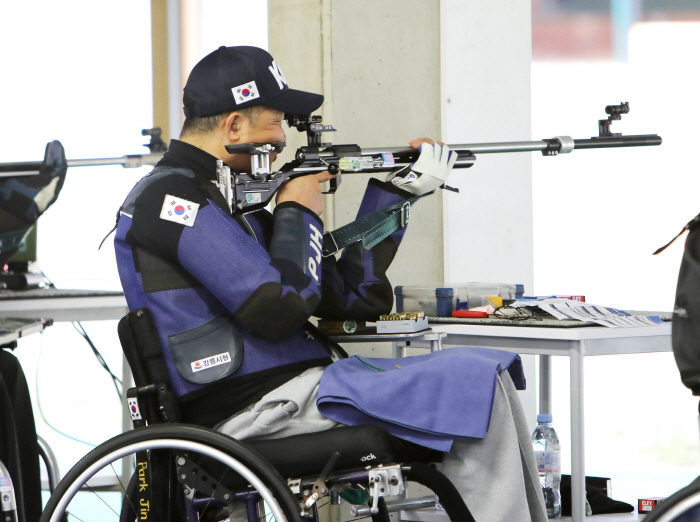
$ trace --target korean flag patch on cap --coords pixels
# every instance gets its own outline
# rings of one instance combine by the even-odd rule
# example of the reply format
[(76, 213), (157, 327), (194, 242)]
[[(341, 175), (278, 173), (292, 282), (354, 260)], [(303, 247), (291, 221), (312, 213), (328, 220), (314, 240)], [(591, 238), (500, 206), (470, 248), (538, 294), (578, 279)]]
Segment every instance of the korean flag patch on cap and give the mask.
[(252, 81), (245, 84), (232, 88), (232, 91), (236, 104), (242, 104), (251, 101), (255, 99), (260, 98), (260, 95), (255, 81)]
[(187, 226), (192, 227), (194, 224), (197, 212), (198, 212), (199, 204), (180, 198), (170, 195), (166, 195), (162, 209), (160, 214), (160, 218)]

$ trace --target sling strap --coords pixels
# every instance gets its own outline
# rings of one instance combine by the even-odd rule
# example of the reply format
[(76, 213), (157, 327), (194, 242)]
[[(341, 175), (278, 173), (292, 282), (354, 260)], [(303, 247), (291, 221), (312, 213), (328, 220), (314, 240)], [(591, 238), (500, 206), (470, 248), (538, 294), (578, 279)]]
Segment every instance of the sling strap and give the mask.
[(361, 240), (365, 249), (370, 249), (397, 230), (404, 227), (409, 222), (411, 206), (419, 199), (433, 193), (429, 192), (370, 213), (348, 224), (333, 231), (325, 233), (323, 237), (323, 257), (330, 257), (348, 245)]

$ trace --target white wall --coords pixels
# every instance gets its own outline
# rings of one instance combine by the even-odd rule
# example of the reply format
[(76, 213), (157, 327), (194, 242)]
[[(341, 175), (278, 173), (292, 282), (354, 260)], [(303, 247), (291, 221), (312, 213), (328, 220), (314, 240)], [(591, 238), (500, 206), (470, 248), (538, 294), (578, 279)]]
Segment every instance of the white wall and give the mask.
[[(446, 143), (453, 144), (531, 140), (530, 72), (531, 58), (531, 4), (529, 0), (493, 0), (486, 2), (475, 0), (441, 0), (442, 138)], [(533, 262), (532, 153), (480, 155), (470, 169), (453, 171), (448, 184), (460, 189), (460, 195), (443, 191), (444, 211), (444, 243), (445, 283), (486, 281), (524, 284), (527, 293), (533, 293)], [(521, 396), (528, 420), (534, 427), (536, 412), (536, 361), (534, 356), (522, 356), (530, 389)]]
[[(135, 0), (108, 4), (89, 0), (68, 0), (61, 2), (0, 2), (0, 98), (4, 101), (0, 140), (0, 162), (42, 160), (46, 142), (57, 139), (63, 143), (68, 159), (121, 156), (148, 152), (140, 129), (152, 127), (150, 27), (150, 4)], [(111, 239), (98, 251), (100, 242), (114, 224), (117, 211), (133, 184), (150, 169), (125, 169), (118, 167), (82, 167), (69, 169), (59, 200), (39, 219), (38, 252), (40, 266), (59, 288), (120, 289)], [(39, 334), (21, 340), (15, 353), (20, 359), (33, 395), (33, 409), (38, 418), (40, 404), (48, 422), (67, 434), (97, 445), (121, 431), (121, 406), (109, 376), (99, 366), (86, 342), (66, 323), (58, 323)], [(116, 333), (116, 321), (85, 322), (85, 327), (115, 374), (121, 375), (121, 349)], [(60, 435), (39, 419), (37, 428), (56, 453), (64, 473), (91, 448)]]

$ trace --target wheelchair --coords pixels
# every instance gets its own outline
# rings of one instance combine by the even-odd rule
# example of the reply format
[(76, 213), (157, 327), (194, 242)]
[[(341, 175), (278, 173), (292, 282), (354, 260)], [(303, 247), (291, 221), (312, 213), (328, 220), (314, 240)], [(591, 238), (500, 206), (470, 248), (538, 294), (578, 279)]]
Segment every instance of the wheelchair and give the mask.
[[(25, 512), (23, 487), (22, 482), (12, 478), (13, 474), (8, 469), (4, 462), (0, 459), (0, 513), (4, 522), (24, 522), (28, 519)], [(47, 442), (41, 437), (37, 435), (37, 450), (38, 456), (43, 462), (47, 472), (48, 478), (48, 490), (52, 495), (58, 484), (60, 474), (56, 457)], [(15, 455), (12, 455), (11, 460), (15, 460)]]
[[(57, 459), (47, 442), (36, 433), (33, 422), (28, 422), (26, 409), (30, 406), (29, 393), (21, 366), (16, 358), (2, 352), (0, 376), (0, 513), (4, 522), (32, 522), (39, 517), (41, 508), (41, 489), (39, 464), (43, 461), (48, 477), (48, 489), (52, 494), (58, 483), (59, 473)], [(17, 348), (17, 342), (13, 342), (0, 346), (0, 350)], [(36, 446), (32, 447), (31, 441), (35, 436)]]
[[(473, 517), (453, 484), (432, 465), (439, 453), (394, 437), (376, 426), (350, 426), (278, 439), (241, 442), (208, 428), (179, 423), (177, 404), (170, 390), (166, 368), (150, 312), (145, 308), (130, 312), (120, 321), (118, 329), (122, 347), (133, 374), (135, 385), (126, 395), (134, 429), (113, 438), (88, 453), (61, 481), (42, 514), (41, 522), (58, 522), (66, 513), (71, 521), (105, 520), (110, 517), (121, 522), (145, 521), (170, 522), (266, 521), (288, 522), (319, 521), (319, 507), (349, 503), (351, 519), (370, 518), (374, 522), (392, 520), (389, 513), (400, 512), (401, 521), (435, 520), (473, 522)], [(406, 498), (408, 481), (417, 483), (431, 490), (434, 495), (418, 498)], [(80, 511), (75, 501), (80, 494), (98, 498)]]

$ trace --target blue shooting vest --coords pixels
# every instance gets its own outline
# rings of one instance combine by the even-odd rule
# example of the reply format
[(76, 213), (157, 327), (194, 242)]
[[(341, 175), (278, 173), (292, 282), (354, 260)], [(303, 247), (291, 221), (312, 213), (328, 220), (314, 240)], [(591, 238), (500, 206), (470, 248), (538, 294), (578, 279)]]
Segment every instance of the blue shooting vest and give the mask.
[(398, 359), (370, 358), (354, 356), (334, 363), (325, 370), (320, 383), (317, 404), (319, 410), (324, 416), (347, 425), (369, 424), (378, 425), (397, 437), (440, 451), (449, 451), (455, 438), (460, 437), (483, 438), (488, 430), (498, 376), (507, 369), (517, 389), (525, 389), (525, 379), (519, 354), (485, 348), (459, 347), (417, 356)]

